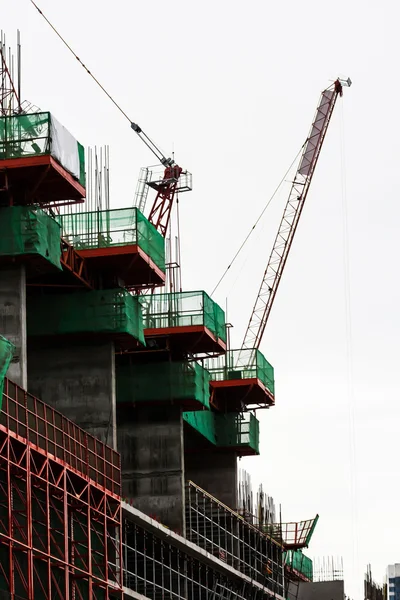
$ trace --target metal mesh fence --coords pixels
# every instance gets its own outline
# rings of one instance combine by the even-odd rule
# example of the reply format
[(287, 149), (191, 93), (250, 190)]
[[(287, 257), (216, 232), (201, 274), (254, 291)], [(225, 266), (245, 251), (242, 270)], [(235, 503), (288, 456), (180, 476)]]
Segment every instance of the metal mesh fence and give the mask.
[(205, 362), (205, 366), (210, 373), (211, 379), (219, 381), (256, 378), (260, 380), (271, 393), (275, 394), (274, 374), (274, 370), (272, 366), (258, 349), (252, 349), (250, 350), (232, 350), (228, 352), (223, 356), (207, 359)]
[(34, 336), (64, 335), (82, 333), (127, 334), (145, 344), (141, 309), (138, 298), (121, 289), (115, 290), (100, 290), (58, 295), (54, 302), (54, 296), (49, 295), (36, 296), (29, 298), (27, 309), (28, 317), (28, 334)]
[(56, 221), (42, 210), (38, 208), (22, 206), (0, 207), (0, 256), (40, 255), (61, 270), (60, 258), (61, 254), (60, 241), (60, 227)]
[(182, 292), (166, 294), (161, 294), (145, 295), (140, 297), (143, 310), (144, 328), (164, 328), (197, 326), (202, 325), (206, 327), (218, 338), (226, 342), (225, 314), (221, 307), (214, 302), (204, 291), (198, 291), (194, 292)]
[(61, 215), (57, 217), (62, 229), (64, 238), (78, 250), (113, 247), (117, 246), (138, 245), (154, 262), (159, 268), (165, 272), (165, 240), (156, 229), (136, 207), (131, 208), (86, 212), (80, 212)]

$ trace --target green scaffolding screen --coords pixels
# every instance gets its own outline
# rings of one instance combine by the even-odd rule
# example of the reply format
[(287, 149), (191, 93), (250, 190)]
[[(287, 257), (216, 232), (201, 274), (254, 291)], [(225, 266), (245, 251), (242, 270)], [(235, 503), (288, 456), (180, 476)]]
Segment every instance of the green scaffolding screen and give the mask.
[(313, 581), (313, 563), (311, 559), (305, 555), (303, 553), (301, 550), (289, 550), (284, 553), (284, 560), (286, 565), (291, 568), (300, 573), (310, 581)]
[(4, 384), (4, 379), (12, 359), (15, 348), (13, 344), (7, 339), (0, 335), (0, 410), (1, 412)]
[(195, 292), (181, 292), (166, 294), (156, 294), (140, 296), (143, 310), (144, 328), (157, 329), (178, 327), (201, 326), (205, 326), (218, 338), (226, 343), (226, 336), (225, 313), (205, 292), (201, 291)]
[(61, 257), (60, 236), (60, 226), (56, 221), (42, 210), (38, 208), (25, 206), (0, 207), (0, 256), (8, 256), (39, 255), (61, 270), (60, 255)]
[(258, 349), (252, 349), (250, 350), (230, 350), (225, 355), (205, 360), (205, 366), (210, 371), (211, 379), (219, 381), (256, 378), (260, 380), (270, 392), (274, 395), (275, 391), (274, 376), (274, 370), (272, 366)]
[(100, 290), (59, 295), (46, 295), (31, 297), (28, 301), (28, 335), (37, 336), (65, 335), (83, 333), (116, 334), (127, 334), (145, 344), (141, 311), (138, 298), (121, 289), (115, 290)]
[(117, 385), (117, 402), (124, 403), (147, 402), (172, 402), (177, 403), (190, 402), (209, 407), (209, 374), (201, 365), (195, 362), (180, 361), (176, 362), (164, 362), (142, 364), (118, 365), (116, 373)]
[(251, 413), (245, 413), (243, 416), (235, 413), (215, 413), (209, 410), (184, 412), (183, 417), (186, 422), (210, 442), (218, 447), (227, 448), (231, 447), (235, 448), (248, 447), (259, 453), (259, 422), (255, 416)]
[(48, 112), (27, 114), (0, 117), (0, 160), (23, 158), (45, 155), (50, 155), (58, 161), (81, 185), (85, 187), (85, 162), (83, 146), (77, 142), (69, 132)]
[(131, 208), (77, 213), (62, 215), (58, 217), (63, 233), (63, 237), (78, 250), (117, 246), (138, 245), (154, 262), (161, 270), (165, 273), (165, 239), (136, 207)]

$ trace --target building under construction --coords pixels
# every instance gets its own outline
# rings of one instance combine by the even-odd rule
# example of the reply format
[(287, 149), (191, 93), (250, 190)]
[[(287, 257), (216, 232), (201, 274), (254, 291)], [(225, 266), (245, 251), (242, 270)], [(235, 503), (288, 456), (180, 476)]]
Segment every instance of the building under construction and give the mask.
[[(18, 71), (2, 36), (1, 43), (0, 200), (0, 308), (3, 397), (0, 419), (0, 598), (16, 600), (113, 599), (119, 598), (193, 600), (296, 598), (300, 581), (313, 581), (312, 561), (301, 552), (308, 547), (318, 517), (297, 524), (272, 520), (262, 501), (256, 505), (238, 495), (237, 458), (259, 453), (259, 424), (255, 411), (275, 404), (274, 369), (258, 348), (337, 97), (343, 90), (339, 81), (323, 92), (288, 203), (284, 252), (280, 227), (280, 246), (274, 247), (243, 347), (230, 348), (224, 312), (205, 291), (181, 291), (174, 281), (176, 270), (166, 239), (175, 195), (191, 189), (191, 175), (161, 154), (162, 175), (145, 168), (139, 181), (135, 207), (120, 209), (111, 207), (107, 184), (108, 158), (86, 150), (53, 115), (21, 101)], [(144, 132), (132, 122), (132, 128), (141, 138)], [(271, 264), (280, 278), (271, 280)]]

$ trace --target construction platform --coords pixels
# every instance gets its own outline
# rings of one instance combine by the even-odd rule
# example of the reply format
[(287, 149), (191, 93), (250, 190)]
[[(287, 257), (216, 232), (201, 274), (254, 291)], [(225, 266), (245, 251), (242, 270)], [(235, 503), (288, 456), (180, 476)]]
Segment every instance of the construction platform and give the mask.
[(165, 242), (161, 235), (137, 208), (122, 209), (86, 212), (77, 212), (58, 216), (57, 220), (60, 224), (63, 237), (88, 264), (91, 269), (101, 272), (104, 288), (117, 283), (127, 288), (136, 288), (160, 286), (165, 283)]
[(205, 366), (210, 374), (211, 398), (210, 402), (218, 411), (233, 411), (252, 410), (272, 407), (275, 403), (274, 369), (258, 349), (251, 350), (230, 350), (222, 356), (209, 359), (205, 361)]
[(4, 205), (15, 204), (39, 204), (43, 206), (80, 202), (85, 196), (85, 178), (84, 149), (62, 125), (48, 112), (14, 115), (0, 117), (0, 174), (1, 184), (0, 203)]

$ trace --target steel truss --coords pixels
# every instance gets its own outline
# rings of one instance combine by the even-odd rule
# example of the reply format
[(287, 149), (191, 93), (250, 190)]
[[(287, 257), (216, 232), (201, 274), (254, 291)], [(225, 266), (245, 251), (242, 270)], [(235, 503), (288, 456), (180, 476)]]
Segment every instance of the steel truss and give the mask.
[[(119, 496), (106, 488), (116, 477), (115, 471), (109, 480), (96, 469), (104, 469), (104, 474), (113, 472), (111, 465), (104, 462), (105, 448), (66, 419), (7, 380), (0, 426), (0, 595), (5, 592), (12, 600), (114, 600), (122, 598), (121, 547), (121, 508)], [(80, 460), (80, 444), (86, 448), (86, 466), (91, 460), (93, 478), (80, 472), (76, 467), (56, 457), (64, 443), (66, 452), (73, 440), (75, 442), (76, 460)], [(89, 456), (94, 445), (104, 450), (97, 467)], [(38, 445), (52, 446), (53, 454)], [(35, 411), (27, 408), (33, 399)], [(103, 476), (103, 485), (96, 481)], [(67, 433), (66, 428), (70, 423), (71, 427)]]

